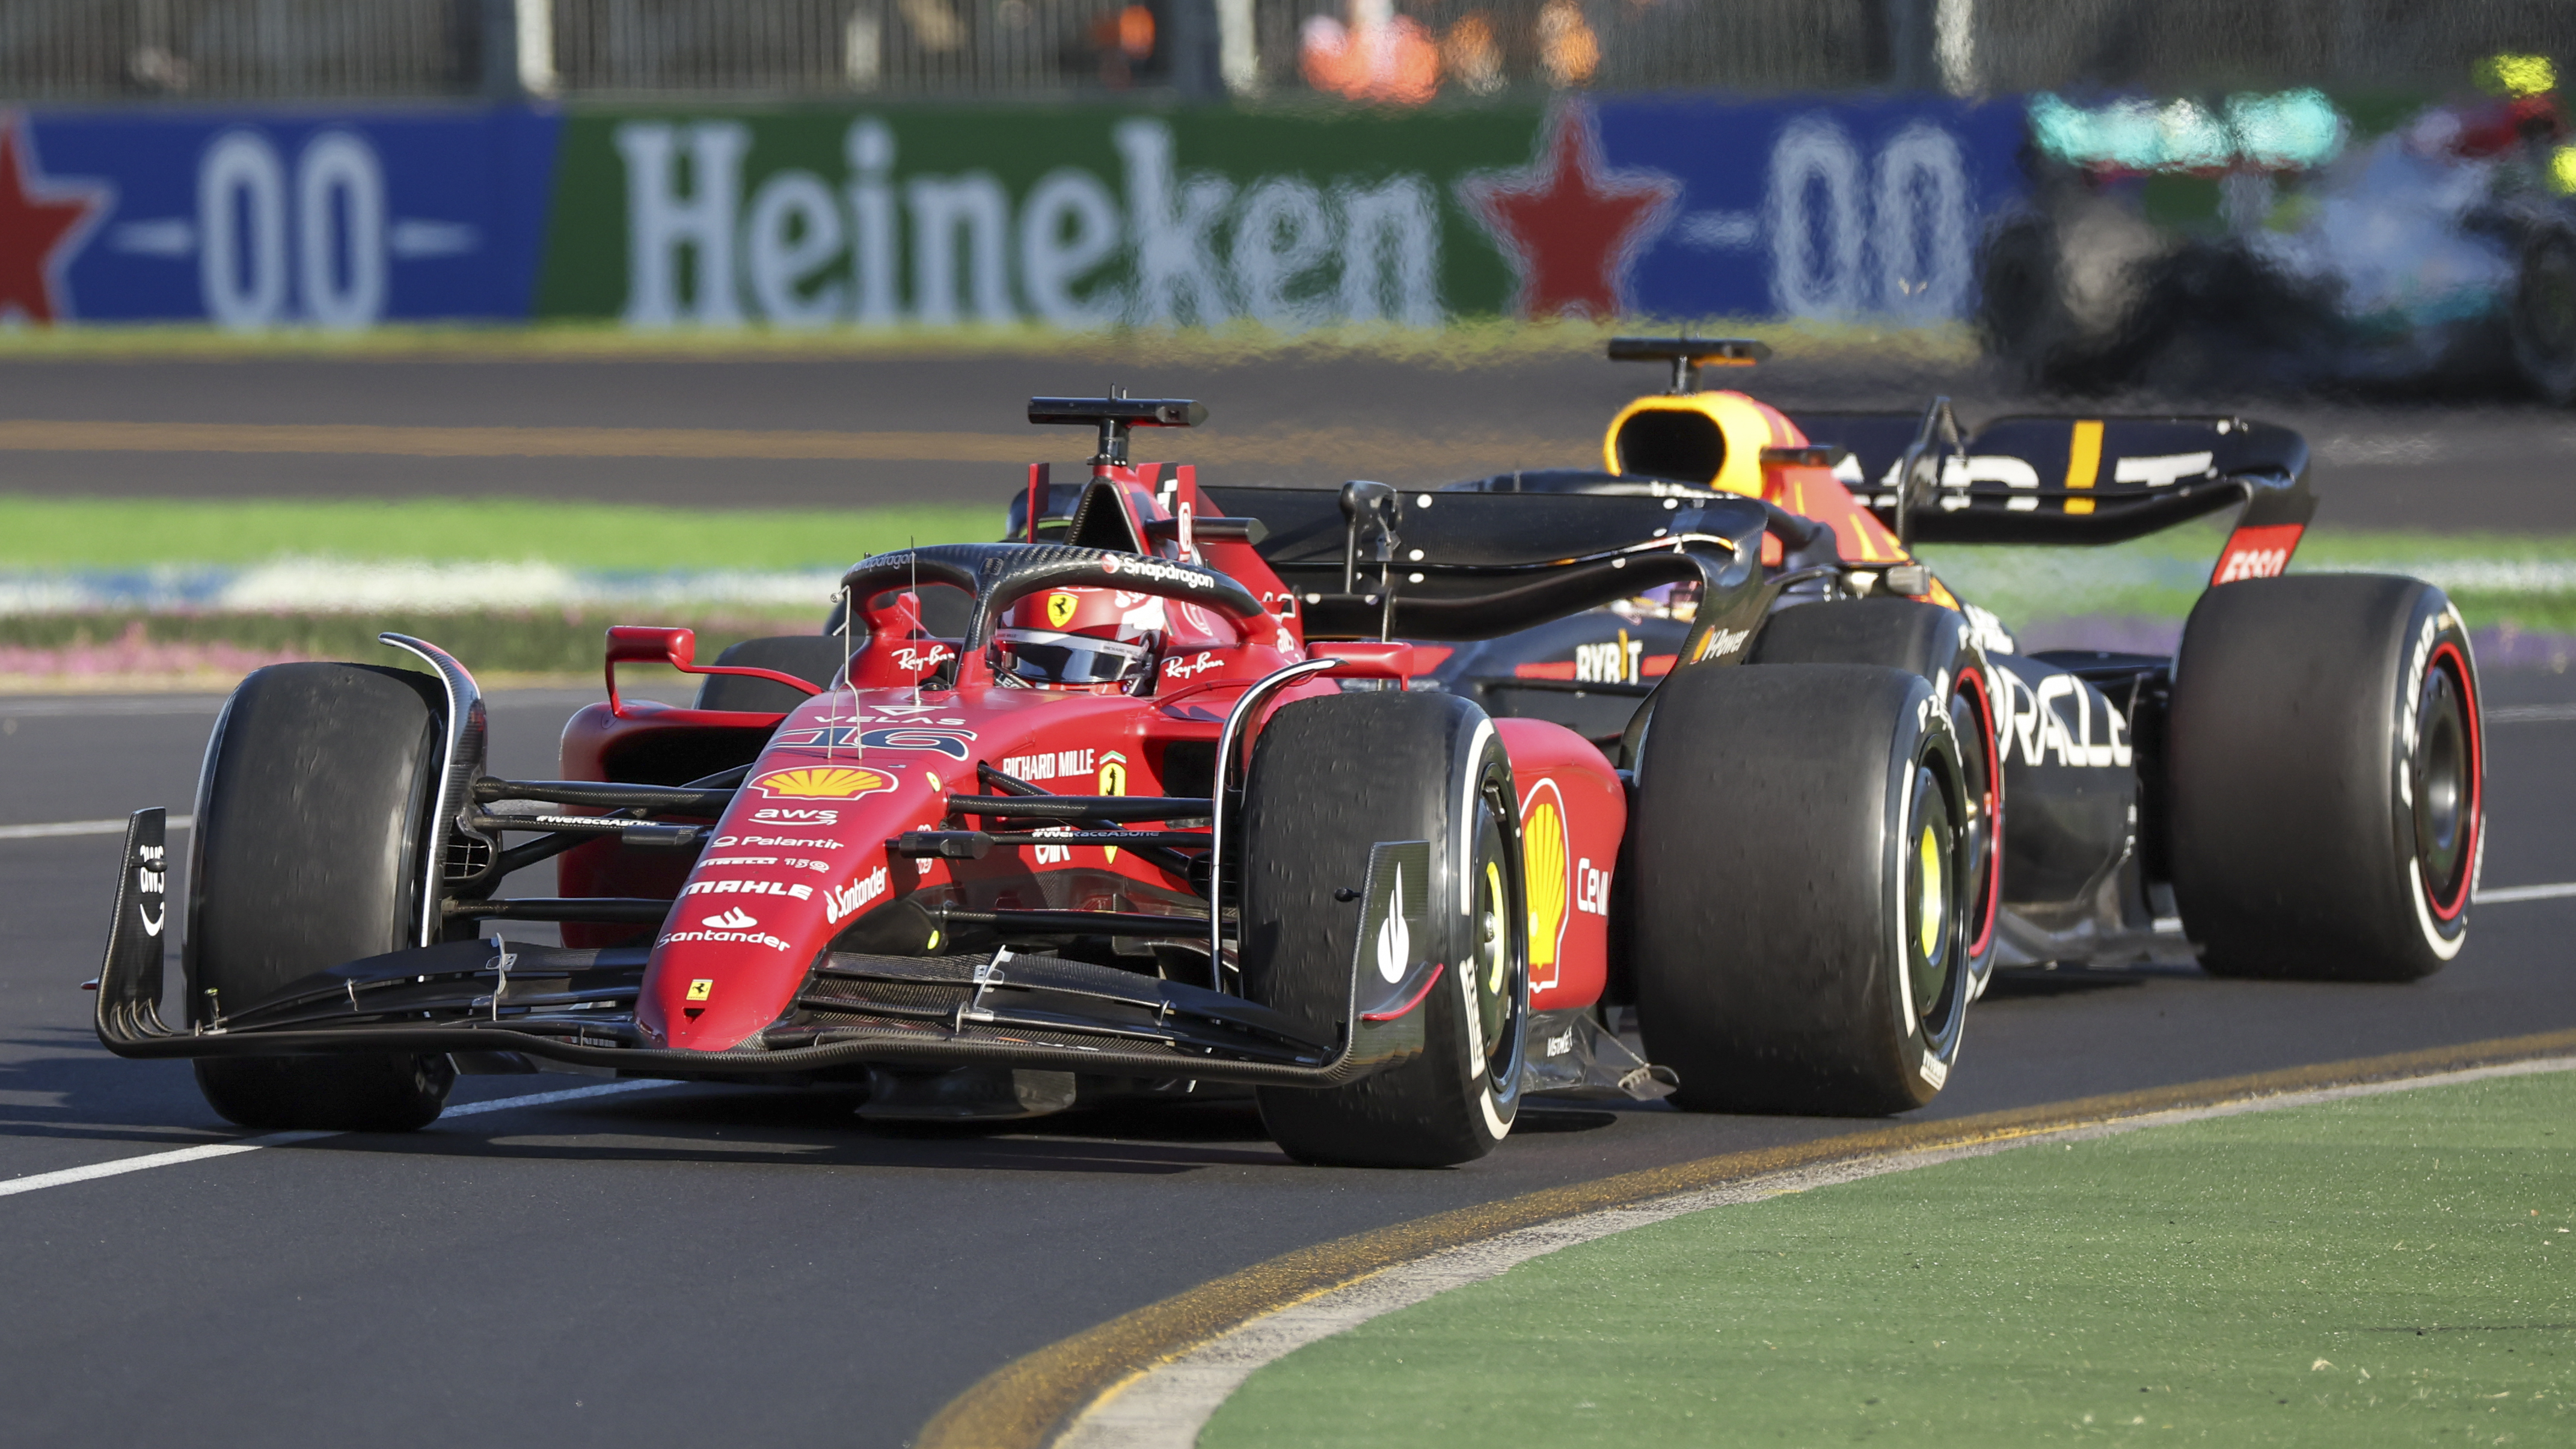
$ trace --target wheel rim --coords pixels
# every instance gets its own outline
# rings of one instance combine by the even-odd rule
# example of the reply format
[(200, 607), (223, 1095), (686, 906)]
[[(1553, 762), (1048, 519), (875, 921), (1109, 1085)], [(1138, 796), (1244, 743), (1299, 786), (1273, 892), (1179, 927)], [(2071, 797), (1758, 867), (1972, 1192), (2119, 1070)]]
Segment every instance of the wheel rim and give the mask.
[(1916, 769), (1910, 811), (1911, 834), (1904, 851), (1903, 930), (1916, 1023), (1928, 1041), (1945, 1033), (1951, 1013), (1960, 916), (1955, 834), (1948, 802), (1936, 776), (1928, 767)]
[(1471, 920), (1473, 959), (1470, 963), (1487, 1076), (1498, 1098), (1510, 1098), (1514, 1084), (1505, 1079), (1516, 1070), (1525, 953), (1515, 949), (1514, 902), (1503, 860), (1507, 844), (1497, 803), (1491, 788), (1480, 794), (1477, 827), (1477, 880), (1475, 913)]
[(1982, 681), (1973, 673), (1964, 673), (1950, 709), (1955, 733), (1960, 745), (1964, 799), (1959, 830), (1957, 869), (1961, 899), (1968, 911), (1966, 954), (1972, 959), (1982, 955), (1991, 937), (1999, 891), (1999, 872), (1994, 852), (1994, 821), (1998, 800), (1988, 743), (1993, 736), (1987, 727)]
[(2426, 670), (2417, 705), (2416, 742), (2409, 762), (2415, 853), (2427, 894), (2437, 910), (2452, 909), (2464, 883), (2474, 830), (2473, 771), (2465, 695), (2445, 663)]

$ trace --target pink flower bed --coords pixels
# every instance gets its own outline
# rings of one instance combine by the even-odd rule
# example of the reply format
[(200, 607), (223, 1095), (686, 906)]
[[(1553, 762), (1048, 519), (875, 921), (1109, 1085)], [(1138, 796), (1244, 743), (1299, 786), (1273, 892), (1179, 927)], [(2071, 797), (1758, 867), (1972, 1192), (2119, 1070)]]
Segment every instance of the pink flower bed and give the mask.
[(254, 649), (223, 642), (162, 643), (149, 640), (143, 623), (135, 620), (113, 641), (48, 648), (0, 645), (0, 675), (70, 676), (240, 675), (269, 664), (301, 660), (308, 656), (291, 649)]

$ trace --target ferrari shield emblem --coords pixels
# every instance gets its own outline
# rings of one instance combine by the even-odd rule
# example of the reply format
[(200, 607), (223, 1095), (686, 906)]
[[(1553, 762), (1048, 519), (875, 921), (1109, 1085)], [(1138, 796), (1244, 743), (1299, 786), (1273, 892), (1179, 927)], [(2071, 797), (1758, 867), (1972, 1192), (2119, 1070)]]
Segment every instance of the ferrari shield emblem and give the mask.
[(1051, 627), (1061, 629), (1073, 618), (1079, 607), (1079, 601), (1075, 595), (1065, 592), (1056, 592), (1049, 595), (1046, 602), (1046, 616)]
[[(1119, 796), (1127, 793), (1127, 775), (1124, 755), (1116, 751), (1106, 751), (1097, 772), (1097, 792), (1104, 796)], [(1115, 863), (1119, 852), (1117, 847), (1105, 847), (1104, 861)]]
[(714, 981), (709, 978), (693, 979), (689, 984), (686, 993), (686, 1000), (693, 1002), (702, 1002), (710, 999)]

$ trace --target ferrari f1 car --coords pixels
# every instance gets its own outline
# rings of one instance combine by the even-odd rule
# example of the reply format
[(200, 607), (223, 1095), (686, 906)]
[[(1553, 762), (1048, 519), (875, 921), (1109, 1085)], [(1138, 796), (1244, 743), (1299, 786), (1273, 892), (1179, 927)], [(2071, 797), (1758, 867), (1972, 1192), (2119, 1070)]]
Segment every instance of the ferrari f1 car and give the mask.
[[(218, 720), (198, 794), (184, 938), (185, 1022), (160, 1017), (168, 861), (158, 809), (134, 817), (98, 1001), (99, 1036), (123, 1056), (192, 1058), (211, 1104), (248, 1126), (404, 1128), (433, 1120), (457, 1071), (565, 1070), (718, 1081), (864, 1082), (875, 1116), (1021, 1117), (1107, 1096), (1249, 1086), (1281, 1146), (1307, 1161), (1433, 1166), (1489, 1151), (1535, 1091), (1672, 1097), (1684, 1108), (1882, 1114), (1927, 1103), (1949, 1077), (1976, 987), (2007, 950), (2062, 958), (2131, 949), (2176, 907), (2214, 970), (2414, 976), (2457, 950), (2477, 844), (2475, 675), (2453, 611), (2420, 583), (2272, 578), (2308, 508), (2296, 438), (2235, 421), (2057, 422), (1961, 442), (1942, 408), (1923, 419), (1840, 418), (1827, 445), (1750, 399), (1689, 389), (1698, 364), (1750, 352), (1689, 341), (1622, 345), (1673, 364), (1677, 387), (1620, 415), (1601, 474), (1512, 474), (1439, 490), (1226, 488), (1127, 455), (1131, 428), (1196, 424), (1205, 410), (1179, 399), (1034, 399), (1030, 419), (1098, 428), (1089, 478), (1060, 486), (1035, 466), (1005, 542), (916, 547), (859, 561), (823, 634), (750, 642), (703, 666), (685, 629), (611, 630), (607, 697), (570, 720), (558, 781), (493, 778), (471, 673), (429, 642), (387, 635), (434, 672), (304, 663), (253, 674)], [(1906, 551), (1906, 536), (2051, 536), (2147, 527), (2254, 499), (2179, 662), (2017, 660)], [(645, 660), (707, 677), (690, 708), (625, 698), (616, 668)], [(504, 877), (552, 857), (560, 895), (501, 897)], [(1605, 1028), (1610, 1004), (1636, 1007), (1652, 1066)], [(1869, 514), (1834, 471), (1874, 467), (1894, 438)], [(561, 946), (509, 938), (526, 921), (560, 923)], [(2053, 436), (2065, 483), (2038, 480)]]

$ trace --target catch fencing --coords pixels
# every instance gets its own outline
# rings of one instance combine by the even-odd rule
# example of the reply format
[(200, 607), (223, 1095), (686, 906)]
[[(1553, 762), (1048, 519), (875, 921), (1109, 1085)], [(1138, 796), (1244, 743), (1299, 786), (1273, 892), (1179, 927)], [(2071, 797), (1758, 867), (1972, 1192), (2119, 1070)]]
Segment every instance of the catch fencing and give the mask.
[(1319, 95), (1399, 107), (1581, 90), (1616, 93), (1719, 89), (1754, 93), (1880, 87), (1974, 95), (2092, 87), (2179, 91), (2296, 85), (2459, 87), (2478, 58), (2507, 50), (2576, 59), (2576, 6), (2560, 0), (2023, 0), (0, 0), (0, 101), (387, 100), (464, 96), (843, 98), (1217, 96), (1286, 100)]

